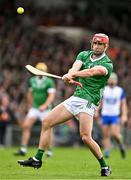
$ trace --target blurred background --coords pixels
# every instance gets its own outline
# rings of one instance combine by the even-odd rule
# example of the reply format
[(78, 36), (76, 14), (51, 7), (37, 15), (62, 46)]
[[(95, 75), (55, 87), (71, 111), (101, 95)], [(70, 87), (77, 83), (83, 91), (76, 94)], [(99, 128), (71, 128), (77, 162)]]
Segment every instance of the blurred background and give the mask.
[[(49, 72), (58, 75), (64, 75), (71, 66), (75, 59), (78, 52), (83, 50), (90, 49), (90, 40), (93, 34), (99, 32), (106, 33), (110, 38), (110, 47), (107, 53), (113, 61), (114, 65), (114, 71), (118, 73), (119, 83), (126, 91), (129, 112), (128, 113), (128, 121), (125, 127), (122, 128), (123, 133), (126, 146), (131, 147), (131, 141), (131, 78), (131, 23), (130, 19), (131, 15), (131, 0), (125, 0), (123, 1), (115, 0), (69, 0), (5, 0), (0, 0), (0, 97), (2, 98), (4, 94), (8, 95), (8, 100), (12, 115), (10, 120), (7, 124), (7, 129), (6, 134), (5, 145), (10, 146), (19, 145), (21, 137), (21, 129), (19, 125), (24, 118), (27, 112), (27, 108), (26, 97), (28, 85), (28, 80), (31, 75), (26, 71), (25, 66), (26, 64), (30, 64), (34, 66), (37, 62), (42, 61), (46, 62), (49, 68)], [(78, 131), (78, 122), (75, 120), (70, 120), (68, 123), (58, 126), (54, 129), (54, 144), (57, 146), (61, 145), (74, 146), (82, 146)], [(55, 80), (57, 89), (55, 105), (62, 101), (71, 95), (74, 87), (70, 86), (66, 86), (61, 80)], [(40, 124), (36, 123), (32, 130), (32, 135), (30, 145), (37, 145), (40, 131)], [(102, 135), (100, 130), (96, 123), (94, 123), (93, 135), (96, 141), (97, 141), (101, 144)], [(17, 8), (17, 7), (22, 6), (25, 10), (24, 14), (17, 14)]]

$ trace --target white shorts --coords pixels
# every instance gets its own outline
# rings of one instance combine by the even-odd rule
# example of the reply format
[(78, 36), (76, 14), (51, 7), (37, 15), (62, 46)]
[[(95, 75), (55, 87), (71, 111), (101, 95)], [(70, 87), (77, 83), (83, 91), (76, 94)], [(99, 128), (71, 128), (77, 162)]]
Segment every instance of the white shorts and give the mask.
[(39, 110), (35, 108), (31, 108), (27, 114), (26, 118), (35, 118), (41, 120), (39, 121), (43, 121), (45, 117), (50, 111), (50, 110), (39, 111)]
[(89, 101), (81, 98), (80, 97), (72, 96), (71, 97), (64, 101), (63, 104), (69, 112), (75, 116), (82, 112), (89, 114), (91, 116), (93, 116), (96, 109), (96, 107), (93, 103), (89, 103)]

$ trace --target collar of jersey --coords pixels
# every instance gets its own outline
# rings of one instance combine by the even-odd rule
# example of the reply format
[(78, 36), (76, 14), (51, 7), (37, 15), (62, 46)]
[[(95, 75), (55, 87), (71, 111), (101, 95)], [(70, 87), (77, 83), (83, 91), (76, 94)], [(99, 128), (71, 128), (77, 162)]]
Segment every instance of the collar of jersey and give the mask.
[(36, 76), (37, 81), (41, 82), (42, 81), (46, 79), (48, 77), (44, 76), (43, 76), (40, 80), (38, 76)]
[(91, 55), (92, 57), (92, 53), (90, 56), (90, 59), (92, 62), (97, 61), (104, 57), (106, 55), (105, 52), (100, 56), (101, 57), (94, 59), (96, 60), (92, 59)]

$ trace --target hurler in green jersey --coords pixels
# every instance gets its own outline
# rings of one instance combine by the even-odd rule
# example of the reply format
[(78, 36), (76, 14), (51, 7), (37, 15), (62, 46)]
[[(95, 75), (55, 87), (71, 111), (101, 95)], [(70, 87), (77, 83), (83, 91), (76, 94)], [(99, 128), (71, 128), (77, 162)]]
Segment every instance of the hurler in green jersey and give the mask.
[[(26, 160), (19, 160), (18, 162), (20, 165), (38, 168), (42, 167), (42, 157), (45, 151), (50, 133), (51, 128), (56, 125), (64, 122), (74, 117), (75, 116), (79, 121), (79, 127), (80, 135), (84, 143), (86, 144), (98, 161), (100, 165), (101, 176), (109, 176), (111, 173), (111, 168), (107, 164), (104, 158), (101, 150), (99, 146), (95, 141), (92, 136), (93, 119), (95, 111), (99, 103), (102, 96), (103, 90), (111, 73), (113, 69), (112, 63), (109, 57), (105, 53), (109, 45), (109, 40), (108, 36), (102, 33), (99, 33), (94, 35), (91, 41), (91, 51), (89, 50), (81, 52), (77, 55), (76, 59), (71, 68), (62, 78), (65, 83), (73, 84), (71, 82), (77, 78), (78, 79), (80, 87), (77, 87), (73, 95), (69, 98), (55, 107), (48, 115), (42, 125), (41, 135), (38, 149), (34, 157), (30, 158)], [(91, 163), (88, 161), (87, 159), (87, 163)], [(93, 175), (95, 171), (94, 168)], [(55, 116), (55, 121), (54, 119)]]
[[(29, 88), (27, 98), (28, 96), (27, 101), (29, 109), (27, 114), (23, 122), (22, 129), (22, 135), (21, 146), (19, 150), (14, 154), (17, 155), (25, 155), (27, 152), (27, 145), (28, 145), (31, 133), (31, 129), (34, 124), (37, 120), (43, 121), (52, 108), (52, 104), (55, 98), (55, 91), (56, 93), (55, 85), (54, 81), (51, 78), (43, 76), (34, 76), (29, 79)], [(41, 62), (40, 62), (36, 64), (36, 68), (45, 72), (47, 72), (47, 67), (45, 63)], [(47, 156), (51, 156), (52, 155), (51, 146), (51, 139), (49, 136), (50, 141), (48, 145), (47, 146), (48, 151), (47, 152)]]

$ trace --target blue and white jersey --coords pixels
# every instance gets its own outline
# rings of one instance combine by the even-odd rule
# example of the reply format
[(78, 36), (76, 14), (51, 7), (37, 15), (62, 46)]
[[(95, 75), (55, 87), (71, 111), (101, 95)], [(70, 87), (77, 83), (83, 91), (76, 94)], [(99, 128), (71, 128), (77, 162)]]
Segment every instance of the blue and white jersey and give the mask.
[(102, 106), (102, 110), (101, 112), (102, 116), (118, 116), (120, 115), (120, 111), (121, 101), (125, 98), (126, 98), (125, 92), (122, 87), (116, 86), (114, 87), (106, 86), (104, 91), (103, 93)]

